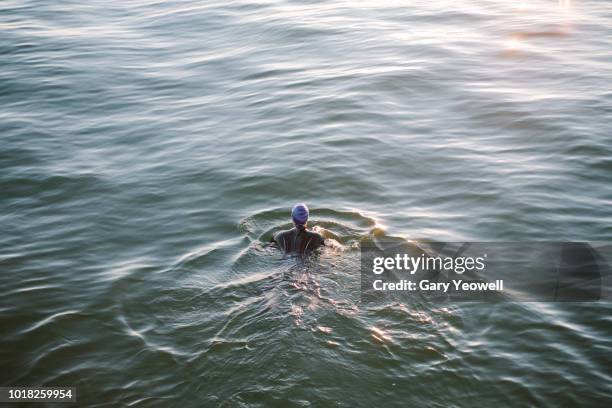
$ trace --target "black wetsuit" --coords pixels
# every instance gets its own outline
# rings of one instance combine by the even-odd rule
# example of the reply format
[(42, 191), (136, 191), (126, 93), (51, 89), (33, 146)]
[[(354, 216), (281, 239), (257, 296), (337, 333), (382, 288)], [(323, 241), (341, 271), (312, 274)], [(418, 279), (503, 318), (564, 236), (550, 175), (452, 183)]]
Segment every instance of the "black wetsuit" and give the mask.
[(317, 249), (324, 244), (324, 240), (323, 236), (316, 232), (310, 231), (303, 227), (295, 227), (289, 230), (282, 231), (274, 235), (273, 240), (275, 242), (287, 253), (294, 253), (305, 254), (310, 251)]

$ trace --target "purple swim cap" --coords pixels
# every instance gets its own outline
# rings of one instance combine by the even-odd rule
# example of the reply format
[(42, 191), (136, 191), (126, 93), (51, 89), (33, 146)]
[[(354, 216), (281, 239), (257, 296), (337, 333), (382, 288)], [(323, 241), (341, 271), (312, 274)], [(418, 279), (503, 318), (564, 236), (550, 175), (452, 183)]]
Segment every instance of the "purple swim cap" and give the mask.
[(305, 225), (308, 219), (309, 213), (308, 207), (304, 204), (302, 203), (298, 203), (293, 207), (291, 215), (292, 215), (293, 222), (297, 225)]

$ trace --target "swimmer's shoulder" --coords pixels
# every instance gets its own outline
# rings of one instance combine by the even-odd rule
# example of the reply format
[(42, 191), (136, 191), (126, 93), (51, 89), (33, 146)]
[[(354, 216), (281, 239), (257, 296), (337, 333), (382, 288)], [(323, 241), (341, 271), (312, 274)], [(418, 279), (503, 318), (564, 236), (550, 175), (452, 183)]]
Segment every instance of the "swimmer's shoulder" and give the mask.
[(284, 241), (284, 239), (288, 236), (293, 233), (294, 229), (291, 229), (287, 230), (283, 230), (276, 233), (271, 237), (271, 242), (275, 242), (279, 244)]
[(311, 231), (306, 231), (308, 232), (308, 236), (311, 241), (312, 248), (316, 248), (320, 246), (325, 245), (325, 238), (319, 232), (310, 230)]

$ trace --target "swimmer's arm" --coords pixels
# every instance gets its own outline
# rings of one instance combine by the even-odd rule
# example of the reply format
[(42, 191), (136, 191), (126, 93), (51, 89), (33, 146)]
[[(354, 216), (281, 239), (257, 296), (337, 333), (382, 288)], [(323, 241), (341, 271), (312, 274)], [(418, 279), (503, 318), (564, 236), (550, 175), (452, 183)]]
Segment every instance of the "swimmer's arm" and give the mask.
[[(285, 240), (281, 233), (279, 232), (280, 233), (273, 234), (270, 239), (269, 241), (269, 245), (274, 246), (280, 249), (285, 249)], [(283, 243), (281, 245), (281, 241), (282, 239)]]
[(281, 248), (281, 245), (276, 236), (273, 235), (270, 239), (268, 243), (268, 246), (272, 246), (274, 247)]

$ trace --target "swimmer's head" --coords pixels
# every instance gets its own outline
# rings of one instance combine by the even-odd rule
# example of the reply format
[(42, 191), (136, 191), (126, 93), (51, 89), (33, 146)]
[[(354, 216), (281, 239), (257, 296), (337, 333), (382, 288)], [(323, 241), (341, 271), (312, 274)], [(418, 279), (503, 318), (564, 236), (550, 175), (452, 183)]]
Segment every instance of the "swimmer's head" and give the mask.
[(308, 221), (309, 211), (306, 205), (302, 203), (297, 203), (293, 208), (291, 213), (294, 224), (299, 227), (304, 227)]

